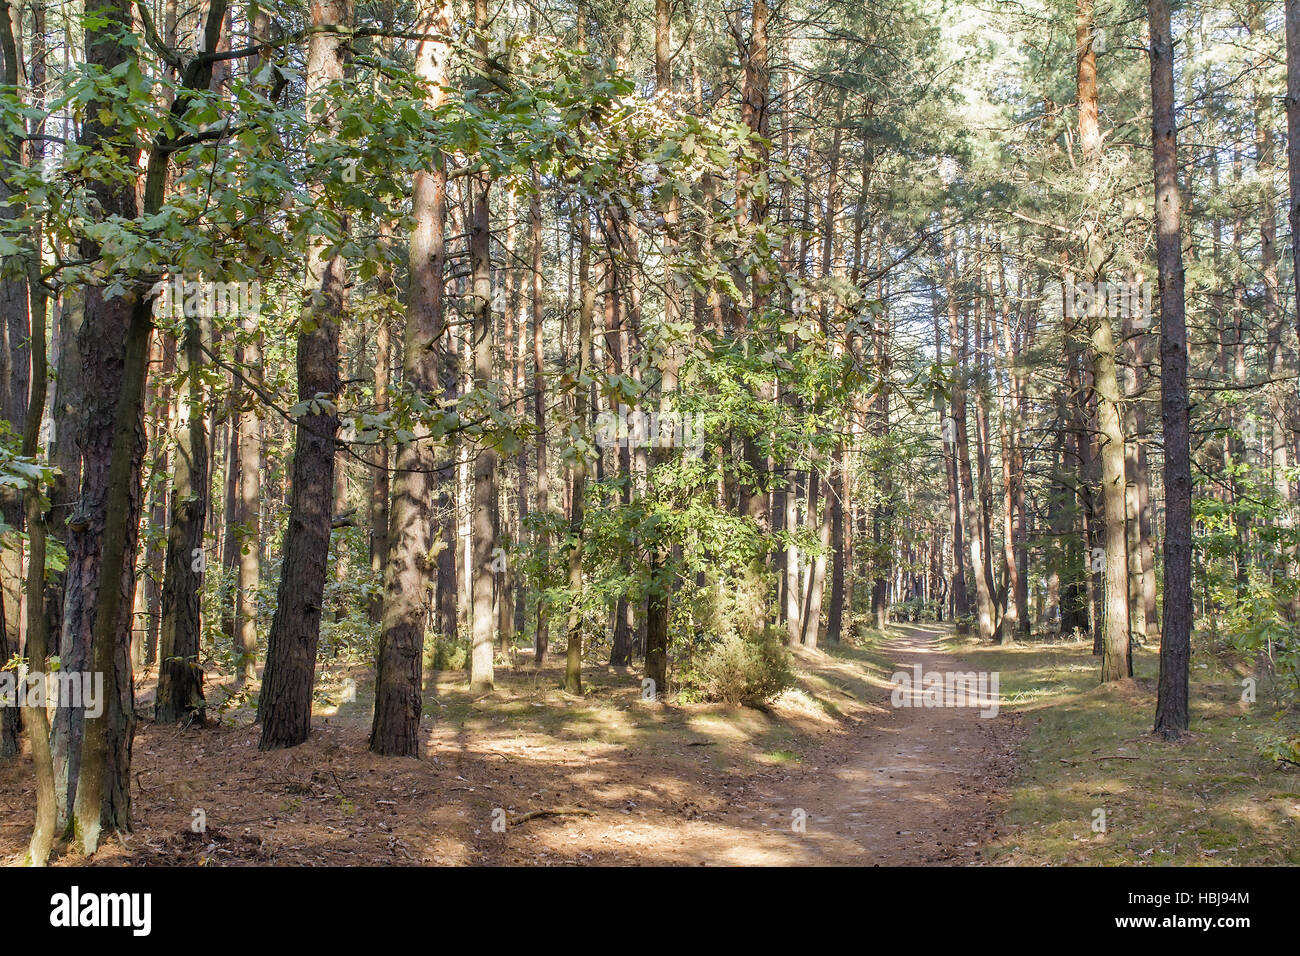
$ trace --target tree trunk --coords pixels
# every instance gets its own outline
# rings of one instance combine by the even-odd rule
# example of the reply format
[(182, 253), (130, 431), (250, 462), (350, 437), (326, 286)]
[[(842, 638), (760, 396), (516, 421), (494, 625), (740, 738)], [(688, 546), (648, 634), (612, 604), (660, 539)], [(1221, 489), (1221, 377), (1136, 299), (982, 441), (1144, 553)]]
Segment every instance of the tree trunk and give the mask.
[[(569, 523), (568, 578), (567, 648), (565, 686), (569, 693), (579, 695), (583, 692), (581, 674), (583, 635), (583, 601), (582, 590), (583, 528), (587, 470), (586, 459), (577, 455), (570, 466), (572, 491)], [(590, 277), (590, 253), (591, 239), (590, 212), (584, 203), (577, 208), (581, 221), (579, 225), (579, 311), (578, 354), (574, 393), (575, 426), (585, 438), (589, 428), (589, 391), (581, 382), (588, 373), (592, 344), (592, 328), (595, 305), (595, 289)], [(653, 656), (647, 651), (646, 676), (653, 681), (657, 694), (666, 691), (667, 656)]]
[[(534, 366), (533, 422), (537, 434), (536, 465), (535, 510), (540, 518), (548, 518), (551, 512), (548, 452), (545, 416), (546, 387), (544, 343), (543, 246), (540, 172), (535, 167), (532, 172), (533, 193), (530, 200), (532, 347)], [(544, 596), (538, 596), (534, 641), (534, 664), (540, 669), (548, 650), (550, 610)], [(543, 523), (536, 541), (537, 552), (547, 554), (550, 546), (549, 533)]]
[[(1289, 221), (1291, 229), (1293, 275), (1300, 275), (1300, 0), (1285, 0), (1286, 71), (1287, 81), (1285, 100), (1287, 124), (1287, 153), (1289, 180)], [(1297, 327), (1300, 331), (1300, 283), (1295, 283), (1296, 315)]]
[[(432, 580), (429, 555), (434, 543), (434, 455), (427, 426), (418, 426), (412, 439), (397, 446), (388, 553), (376, 674), (375, 708), (370, 739), (370, 751), (383, 755), (419, 757), (419, 722), (422, 714), (422, 670), (424, 637)], [(440, 391), (441, 344), (446, 330), (443, 296), (445, 252), (445, 175), (438, 162), (433, 169), (415, 173), (412, 207), (414, 225), (409, 246), (410, 287), (403, 350), (403, 386), (428, 402)], [(448, 40), (420, 40), (416, 53), (416, 74), (428, 84), (424, 97), (432, 110), (445, 100), (451, 49)], [(450, 0), (422, 0), (416, 21), (424, 31), (448, 38), (452, 29)]]
[[(390, 483), (390, 462), (389, 443), (386, 435), (377, 443), (370, 498), (370, 561), (372, 574), (376, 580), (384, 581), (390, 545), (389, 518)], [(390, 370), (392, 361), (389, 322), (387, 314), (379, 314), (376, 325), (376, 352), (374, 400), (376, 414), (382, 414), (389, 409)], [(368, 616), (371, 623), (382, 625), (383, 593), (373, 596), (369, 604)]]
[[(239, 497), (240, 549), (238, 564), (237, 595), (234, 644), (236, 655), (236, 685), (241, 686), (255, 675), (258, 642), (257, 635), (257, 591), (260, 581), (261, 513), (263, 434), (262, 421), (251, 401), (239, 411), (238, 425), (240, 432), (239, 455)], [(258, 387), (262, 379), (260, 336), (254, 315), (244, 316), (246, 373)]]
[[(331, 534), (336, 435), (339, 425), (336, 403), (339, 387), (339, 328), (346, 304), (347, 264), (341, 254), (326, 258), (327, 242), (318, 239), (309, 247), (305, 288), (307, 299), (297, 340), (298, 401), (314, 404), (297, 418), (289, 506), (277, 602), (268, 636), (266, 661), (258, 709), (262, 730), (259, 747), (263, 750), (297, 746), (309, 737), (316, 657)], [(314, 32), (309, 36), (306, 71), (308, 108), (320, 101), (322, 87), (344, 76), (347, 36), (341, 33)], [(352, 0), (311, 0), (311, 23), (316, 27), (351, 26), (353, 10)], [(327, 114), (323, 124), (326, 135), (337, 126), (337, 117)], [(323, 190), (316, 189), (318, 201), (324, 201)]]
[(1153, 166), (1156, 196), (1157, 254), (1161, 320), (1161, 403), (1165, 453), (1164, 480), (1166, 499), (1164, 549), (1164, 598), (1158, 698), (1154, 730), (1168, 740), (1177, 739), (1189, 726), (1189, 677), (1192, 598), (1191, 565), (1191, 483), (1187, 375), (1188, 362), (1181, 241), (1181, 217), (1177, 161), (1173, 49), (1169, 0), (1148, 0), (1153, 114)]
[[(830, 509), (829, 502), (821, 504), (819, 534), (820, 552), (814, 560), (809, 576), (804, 603), (802, 644), (807, 648), (816, 649), (818, 645), (822, 606), (827, 567), (827, 556), (830, 548), (832, 525)], [(810, 489), (808, 495), (808, 513), (810, 524), (818, 510), (818, 499), (820, 495), (820, 483), (830, 484), (830, 478), (822, 479), (815, 469), (810, 475)]]
[(209, 486), (205, 396), (200, 377), (203, 365), (203, 337), (210, 317), (187, 314), (179, 367), (185, 381), (180, 399), (180, 423), (170, 499), (171, 505), (161, 605), (160, 663), (154, 720), (159, 723), (176, 723), (196, 712), (201, 722), (205, 707), (199, 658), (201, 634), (201, 597), (205, 563), (203, 545)]
[[(87, 287), (81, 338), (82, 384), (87, 408), (82, 431), (83, 484), (80, 506), (71, 523), (61, 660), (63, 669), (103, 673), (106, 702), (99, 717), (90, 717), (80, 708), (59, 708), (55, 729), (56, 795), (62, 814), (71, 811), (73, 833), (87, 856), (96, 852), (104, 826), (120, 831), (130, 830), (130, 762), (135, 720), (131, 649), (136, 546), (142, 502), (140, 483), (143, 454), (143, 402), (153, 305), (156, 294), (148, 277), (139, 277), (128, 291), (109, 300), (98, 287)], [(105, 214), (134, 218), (137, 211), (153, 216), (163, 206), (170, 153), (154, 142), (148, 151), (142, 203), (132, 183), (98, 184), (92, 187)], [(102, 9), (106, 27), (86, 32), (87, 62), (107, 70), (129, 63), (133, 54), (120, 44), (117, 33), (132, 29), (133, 15), (129, 5), (119, 2)], [(194, 60), (186, 70), (182, 92), (171, 105), (172, 116), (182, 116), (191, 99), (187, 91), (207, 89), (211, 79), (211, 62)], [(98, 121), (102, 113), (90, 106), (95, 119), (82, 125), (82, 143), (90, 147), (128, 134)], [(215, 0), (208, 9), (204, 32), (204, 49), (217, 49), (226, 4)], [(86, 261), (99, 258), (98, 245), (87, 238), (79, 251)], [(104, 354), (105, 342), (123, 342), (121, 354)]]

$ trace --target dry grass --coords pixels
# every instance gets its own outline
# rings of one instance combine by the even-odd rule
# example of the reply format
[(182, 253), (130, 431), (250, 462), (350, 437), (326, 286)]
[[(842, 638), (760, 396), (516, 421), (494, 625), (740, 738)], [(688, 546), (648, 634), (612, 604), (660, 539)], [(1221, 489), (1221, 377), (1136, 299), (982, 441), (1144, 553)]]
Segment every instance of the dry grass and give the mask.
[[(1198, 648), (1192, 668), (1192, 733), (1174, 745), (1152, 736), (1159, 648), (1140, 648), (1135, 658), (1135, 682), (1098, 687), (1099, 667), (1090, 646), (1078, 642), (1039, 644), (1003, 649), (962, 642), (953, 646), (980, 669), (1000, 671), (1004, 708), (1019, 712), (1028, 732), (1020, 750), (1019, 771), (1006, 820), (1009, 831), (983, 851), (987, 860), (998, 864), (1175, 865), (1300, 864), (1300, 774), (1259, 754), (1265, 741), (1296, 729), (1297, 715), (1261, 698), (1252, 706), (1241, 701), (1243, 667), (1229, 665)], [(1105, 812), (1105, 832), (1094, 832), (1097, 811)]]

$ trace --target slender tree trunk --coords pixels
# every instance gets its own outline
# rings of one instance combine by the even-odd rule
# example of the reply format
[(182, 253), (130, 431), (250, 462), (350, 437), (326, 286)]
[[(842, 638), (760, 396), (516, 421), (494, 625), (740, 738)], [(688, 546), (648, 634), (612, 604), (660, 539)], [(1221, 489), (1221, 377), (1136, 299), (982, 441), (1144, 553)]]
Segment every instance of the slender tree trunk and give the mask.
[(171, 505), (161, 606), (160, 663), (154, 720), (159, 723), (176, 723), (196, 712), (201, 722), (205, 706), (199, 657), (201, 634), (201, 596), (205, 565), (203, 546), (209, 487), (205, 392), (201, 380), (204, 334), (208, 316), (186, 314), (183, 348), (180, 353), (180, 369), (184, 382), (180, 403), (180, 418), (170, 499)]
[[(819, 534), (820, 553), (814, 560), (809, 576), (804, 605), (802, 644), (806, 647), (814, 650), (818, 647), (822, 607), (832, 526), (829, 502), (821, 504)], [(810, 523), (817, 512), (820, 483), (830, 484), (829, 479), (820, 479), (819, 473), (814, 470), (811, 475), (808, 499), (808, 511)]]
[[(3, 416), (14, 432), (25, 437), (25, 424), (32, 411), (27, 387), (30, 376), (35, 397), (35, 364), (44, 362), (44, 339), (30, 334), (38, 322), (33, 315), (29, 324), (29, 298), (41, 294), (20, 277), (0, 277), (0, 400)], [(0, 541), (0, 673), (18, 651), (22, 640), (22, 545), (17, 535), (24, 523), (26, 501), (37, 489), (24, 494), (21, 489), (7, 485), (0, 489), (0, 516), (7, 528), (4, 541)], [(14, 34), (15, 12), (7, 0), (0, 0), (0, 84), (8, 91), (19, 92), (21, 47)], [(8, 182), (23, 158), (23, 144), (20, 137), (6, 135), (4, 145), (7, 155), (0, 157), (0, 217), (9, 220), (22, 215), (22, 197)], [(7, 760), (19, 754), (22, 718), (19, 706), (0, 706), (0, 760)], [(29, 257), (28, 276), (39, 274), (39, 250)], [(32, 542), (27, 544), (30, 564)], [(5, 676), (16, 678), (16, 670)], [(34, 352), (42, 351), (39, 361)], [(32, 236), (39, 241), (39, 231)]]
[[(1289, 183), (1289, 221), (1291, 229), (1293, 275), (1300, 275), (1300, 0), (1285, 0), (1286, 73), (1287, 79), (1285, 102), (1287, 125), (1287, 152)], [(1296, 282), (1294, 290), (1297, 328), (1300, 333), (1300, 282)]]
[[(545, 415), (546, 401), (546, 383), (544, 341), (543, 244), (540, 173), (535, 167), (532, 172), (533, 193), (530, 199), (532, 350), (534, 366), (533, 389), (533, 419), (537, 435), (536, 462), (535, 510), (540, 520), (551, 514), (548, 450)], [(550, 609), (544, 596), (538, 595), (534, 641), (535, 666), (541, 668), (548, 650)], [(543, 523), (536, 542), (537, 551), (547, 555), (550, 547), (549, 533)]]
[(1192, 596), (1191, 567), (1191, 485), (1187, 375), (1188, 362), (1181, 241), (1181, 217), (1177, 161), (1173, 45), (1168, 0), (1148, 0), (1153, 114), (1153, 164), (1156, 198), (1157, 253), (1161, 319), (1161, 401), (1165, 453), (1164, 480), (1166, 499), (1164, 549), (1164, 600), (1157, 710), (1154, 729), (1168, 740), (1176, 739), (1189, 728), (1189, 679)]
[[(29, 404), (29, 382), (32, 350), (29, 335), (28, 283), (19, 275), (0, 277), (0, 412), (16, 435), (22, 435)], [(9, 644), (15, 652), (22, 642), (23, 546), (17, 534), (24, 529), (24, 496), (18, 488), (0, 485), (0, 519), (11, 529), (0, 547), (0, 597), (3, 601), (5, 644), (0, 650), (5, 656), (0, 666), (9, 659)], [(17, 33), (22, 21), (21, 8), (11, 5), (10, 0), (0, 0), (0, 84), (19, 95), (23, 95), (22, 42)], [(10, 186), (9, 179), (27, 159), (30, 145), (23, 142), (21, 136), (5, 133), (0, 161), (0, 218), (11, 220), (22, 215), (23, 197)], [(9, 719), (17, 720), (18, 711), (8, 712)]]
[[(484, 443), (473, 452), (473, 499), (470, 580), (471, 585), (472, 643), (470, 657), (470, 684), (472, 693), (483, 693), (492, 689), (494, 682), (494, 592), (493, 549), (498, 546), (494, 516), (497, 493), (497, 453)], [(472, 205), (469, 233), (469, 249), (472, 284), (473, 341), (472, 346), (473, 384), (476, 389), (486, 389), (491, 382), (493, 369), (493, 326), (490, 249), (491, 236), (490, 205), (491, 177), (486, 171), (473, 176), (469, 184)], [(484, 69), (490, 69), (488, 57), (488, 9), (486, 0), (475, 0), (476, 49)]]
[[(370, 741), (372, 753), (415, 757), (419, 756), (419, 726), (422, 713), (422, 661), (432, 573), (428, 557), (434, 545), (435, 525), (432, 509), (435, 488), (434, 455), (427, 426), (419, 426), (412, 439), (397, 446), (389, 538), (391, 544), (386, 565), (381, 629), (376, 669), (376, 701)], [(445, 252), (445, 174), (439, 165), (415, 173), (412, 206), (414, 224), (409, 249), (410, 288), (403, 348), (403, 385), (428, 403), (440, 391), (441, 347), (446, 328), (443, 295)], [(423, 0), (417, 11), (417, 24), (440, 39), (419, 41), (416, 53), (416, 74), (427, 84), (426, 101), (434, 110), (444, 101), (450, 61), (451, 7), (449, 0)]]
[[(335, 444), (339, 421), (335, 401), (339, 391), (339, 328), (346, 306), (347, 263), (341, 255), (326, 256), (327, 244), (319, 239), (309, 247), (305, 288), (307, 299), (297, 340), (297, 377), (299, 402), (313, 402), (313, 407), (297, 418), (288, 516), (276, 608), (268, 635), (266, 663), (258, 707), (262, 730), (259, 746), (264, 751), (303, 744), (310, 732), (311, 703), (331, 531), (335, 468)], [(341, 33), (315, 32), (309, 36), (306, 71), (308, 105), (319, 102), (324, 85), (344, 77), (347, 36)], [(353, 0), (311, 0), (311, 23), (318, 27), (351, 27)], [(335, 126), (338, 118), (330, 114), (323, 123), (328, 130)]]
[(1103, 644), (1102, 682), (1124, 679), (1133, 676), (1129, 636), (1126, 480), (1125, 450), (1112, 328), (1108, 316), (1095, 316), (1092, 337), (1094, 385), (1098, 398), (1098, 413), (1101, 441), (1102, 494), (1104, 511), (1105, 569), (1104, 615), (1102, 624)]
[[(569, 467), (572, 487), (569, 525), (568, 570), (569, 603), (566, 628), (567, 648), (565, 687), (570, 694), (582, 694), (581, 670), (583, 637), (583, 529), (587, 471), (586, 460), (578, 456)], [(575, 381), (580, 383), (588, 371), (592, 345), (592, 326), (595, 307), (595, 289), (590, 277), (590, 255), (591, 237), (590, 214), (584, 203), (579, 208), (579, 310), (578, 355)], [(576, 426), (584, 436), (589, 428), (589, 391), (579, 383), (574, 389), (574, 410)], [(647, 652), (646, 676), (653, 681), (657, 694), (666, 691), (667, 657), (653, 656)]]
[[(47, 516), (42, 514), (38, 488), (29, 488), (26, 497), (26, 514), (28, 534), (27, 603), (27, 638), (25, 652), (30, 676), (44, 680), (50, 633), (45, 605)], [(23, 713), (34, 767), (36, 814), (27, 860), (33, 865), (45, 866), (54, 843), (57, 811), (54, 768), (48, 715), (44, 706), (34, 706)], [(39, 436), (47, 394), (47, 367), (45, 347), (48, 300), (33, 269), (29, 283), (32, 351), (31, 386), (28, 412), (24, 427), (22, 451), (25, 456), (36, 457), (39, 449)]]
[[(991, 642), (995, 634), (992, 598), (985, 567), (984, 536), (980, 529), (981, 513), (976, 500), (977, 491), (974, 481), (969, 446), (966, 409), (966, 391), (969, 386), (969, 372), (960, 343), (964, 341), (960, 328), (950, 327), (952, 357), (960, 379), (953, 390), (953, 425), (955, 432), (955, 454), (972, 574), (975, 582), (978, 632), (981, 641)], [(950, 314), (950, 322), (955, 319), (955, 309)]]
[[(384, 437), (377, 443), (370, 499), (370, 559), (372, 576), (379, 581), (384, 580), (390, 546), (389, 517), (390, 485), (390, 456), (388, 439)], [(392, 361), (391, 340), (388, 316), (380, 314), (376, 326), (376, 354), (374, 400), (376, 413), (381, 414), (389, 409), (390, 370)], [(371, 623), (382, 624), (383, 593), (371, 598), (368, 615)]]
[[(55, 730), (56, 798), (63, 813), (71, 809), (72, 833), (88, 856), (97, 850), (103, 827), (125, 832), (131, 828), (130, 767), (135, 715), (131, 654), (136, 547), (142, 498), (140, 483), (143, 454), (143, 399), (155, 293), (151, 281), (142, 277), (128, 293), (109, 299), (96, 287), (88, 287), (81, 336), (82, 382), (88, 402), (82, 435), (83, 481), (81, 505), (71, 529), (61, 660), (63, 669), (102, 673), (106, 703), (95, 718), (78, 708), (60, 708)], [(92, 186), (105, 213), (131, 218), (139, 211), (152, 216), (162, 209), (170, 154), (155, 141), (148, 149), (142, 203), (132, 183)], [(105, 28), (86, 31), (87, 63), (109, 70), (130, 62), (132, 53), (121, 46), (117, 33), (132, 28), (132, 10), (122, 2), (101, 8)], [(179, 117), (189, 107), (189, 91), (206, 89), (211, 81), (211, 61), (191, 60), (170, 113)], [(91, 105), (91, 119), (82, 126), (82, 142), (92, 151), (103, 141), (134, 135), (99, 122), (100, 112)], [(225, 8), (224, 0), (215, 0), (208, 8), (204, 31), (204, 49), (217, 49)], [(95, 261), (101, 251), (90, 239), (82, 241), (81, 258)], [(105, 354), (105, 342), (123, 342), (121, 354)]]
[(833, 484), (828, 481), (831, 534), (830, 541), (832, 546), (830, 604), (827, 610), (826, 640), (831, 643), (840, 643), (842, 630), (845, 587), (845, 516), (844, 499), (847, 486), (847, 477), (844, 466), (844, 453), (842, 443), (837, 443), (833, 451), (832, 464), (832, 473), (835, 477)]

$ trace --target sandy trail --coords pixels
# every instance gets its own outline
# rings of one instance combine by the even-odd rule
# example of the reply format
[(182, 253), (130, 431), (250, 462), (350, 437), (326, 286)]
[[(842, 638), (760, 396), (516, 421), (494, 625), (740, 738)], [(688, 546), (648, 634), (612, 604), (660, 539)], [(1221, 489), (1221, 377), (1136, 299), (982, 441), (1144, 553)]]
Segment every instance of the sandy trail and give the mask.
[[(612, 832), (599, 821), (575, 820), (552, 830), (544, 855), (569, 862), (759, 865), (878, 865), (967, 864), (977, 862), (980, 845), (995, 834), (999, 806), (1013, 770), (1015, 729), (1010, 717), (980, 718), (977, 708), (892, 708), (884, 690), (885, 708), (790, 772), (746, 781), (715, 778), (703, 780), (722, 804), (672, 817), (638, 814)], [(946, 628), (902, 625), (893, 628), (901, 635), (883, 646), (901, 671), (919, 663), (925, 673), (970, 670), (962, 662), (938, 648)], [(796, 813), (803, 816), (803, 832), (795, 828)]]
[[(755, 711), (723, 712), (676, 706), (658, 708), (637, 718), (654, 733), (614, 735), (591, 721), (619, 710), (529, 702), (525, 679), (470, 723), (430, 720), (425, 759), (380, 758), (366, 752), (367, 707), (314, 721), (311, 740), (292, 750), (260, 753), (252, 725), (180, 729), (141, 722), (134, 747), (133, 833), (106, 846), (94, 860), (97, 865), (888, 865), (977, 863), (981, 844), (992, 838), (1012, 768), (1016, 728), (1010, 716), (982, 720), (975, 709), (890, 707), (890, 689), (845, 658), (799, 651), (800, 667), (843, 693), (844, 713), (787, 733), (796, 753), (782, 761), (763, 751), (780, 743), (736, 743), (737, 722), (773, 733), (788, 724)], [(0, 860), (18, 860), (30, 833), (30, 760), (0, 766)], [(898, 625), (883, 649), (897, 670), (970, 670), (939, 647), (945, 628)], [(589, 690), (594, 695), (638, 694), (636, 682), (623, 674)], [(577, 809), (582, 815), (518, 818), (541, 809)], [(194, 820), (201, 810), (208, 829), (195, 833)], [(511, 826), (494, 827), (503, 813)]]

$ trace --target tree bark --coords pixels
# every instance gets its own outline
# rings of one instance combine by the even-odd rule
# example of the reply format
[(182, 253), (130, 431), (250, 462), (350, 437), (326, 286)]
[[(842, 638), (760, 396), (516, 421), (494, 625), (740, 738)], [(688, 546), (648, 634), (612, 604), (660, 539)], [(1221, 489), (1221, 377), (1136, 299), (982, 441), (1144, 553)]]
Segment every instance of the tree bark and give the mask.
[[(244, 682), (255, 677), (258, 642), (257, 631), (257, 589), (260, 583), (261, 513), (263, 434), (262, 421), (251, 401), (239, 413), (239, 500), (240, 550), (238, 559), (234, 645), (236, 656), (236, 684), (241, 687)], [(256, 385), (260, 385), (262, 376), (260, 335), (253, 315), (244, 316), (246, 373)]]
[[(339, 421), (336, 404), (339, 388), (339, 328), (346, 304), (347, 264), (341, 255), (326, 256), (327, 243), (316, 239), (309, 248), (305, 284), (306, 301), (297, 338), (298, 401), (313, 403), (296, 421), (288, 522), (285, 534), (277, 604), (268, 636), (267, 653), (258, 711), (262, 727), (259, 749), (268, 750), (296, 746), (306, 741), (310, 732), (311, 704), (331, 531), (335, 470), (335, 444)], [(344, 33), (314, 32), (309, 37), (306, 69), (308, 106), (321, 102), (327, 85), (344, 77), (347, 37)], [(349, 27), (352, 21), (353, 0), (312, 0), (310, 12), (313, 27)], [(329, 113), (323, 122), (327, 132), (337, 126), (337, 118)], [(323, 190), (314, 188), (319, 201), (324, 201)]]
[(1158, 696), (1154, 730), (1168, 740), (1176, 739), (1189, 728), (1189, 679), (1192, 596), (1191, 567), (1191, 484), (1187, 374), (1188, 361), (1181, 240), (1181, 217), (1177, 159), (1173, 48), (1169, 0), (1148, 0), (1153, 115), (1153, 167), (1156, 196), (1157, 254), (1161, 320), (1162, 421), (1165, 451), (1164, 480), (1166, 499), (1164, 549), (1164, 600)]
[[(419, 722), (422, 714), (422, 668), (425, 628), (433, 578), (428, 558), (434, 543), (435, 526), (432, 508), (436, 478), (428, 425), (416, 425), (413, 439), (397, 445), (389, 535), (391, 544), (386, 565), (381, 629), (376, 669), (376, 700), (370, 740), (370, 751), (383, 755), (419, 757)], [(412, 204), (414, 225), (409, 246), (410, 287), (403, 350), (403, 386), (430, 403), (440, 389), (441, 347), (446, 328), (443, 293), (445, 253), (445, 175), (438, 161), (433, 168), (415, 173)], [(416, 74), (426, 83), (425, 102), (435, 110), (443, 101), (450, 68), (451, 5), (449, 0), (421, 0), (416, 23), (440, 39), (419, 41), (416, 52)]]
[(156, 696), (155, 723), (176, 723), (197, 712), (201, 721), (205, 706), (199, 657), (201, 633), (201, 595), (205, 564), (203, 545), (209, 488), (205, 395), (200, 376), (203, 365), (203, 339), (208, 317), (187, 314), (179, 367), (185, 381), (180, 401), (180, 419), (170, 499), (171, 506), (162, 591), (159, 658), (160, 664)]

